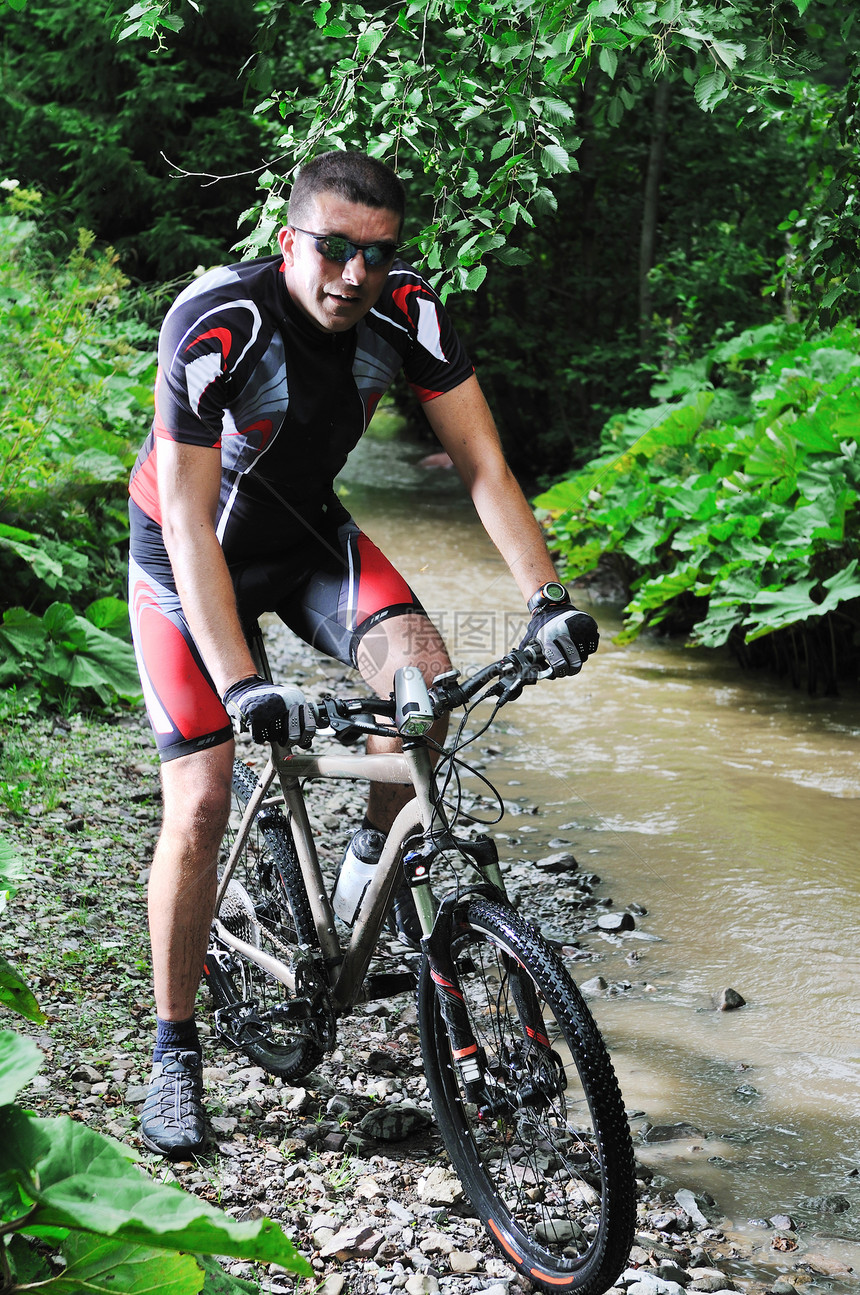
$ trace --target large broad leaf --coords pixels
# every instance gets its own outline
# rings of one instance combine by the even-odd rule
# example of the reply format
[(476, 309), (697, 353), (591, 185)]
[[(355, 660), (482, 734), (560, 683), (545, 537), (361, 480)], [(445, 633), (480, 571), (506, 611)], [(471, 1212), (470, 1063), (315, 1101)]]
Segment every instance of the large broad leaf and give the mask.
[(68, 1234), (60, 1249), (67, 1268), (40, 1287), (52, 1295), (166, 1295), (197, 1295), (204, 1287), (205, 1274), (194, 1255), (172, 1253), (77, 1232)]
[(26, 874), (26, 868), (12, 844), (4, 838), (0, 836), (0, 916), (5, 910), (8, 900), (12, 898), (17, 891), (17, 884)]
[(130, 632), (129, 621), (129, 611), (127, 603), (114, 597), (105, 597), (95, 601), (88, 606), (85, 613), (87, 620), (100, 629), (127, 638)]
[(133, 649), (114, 634), (107, 633), (83, 617), (78, 616), (68, 604), (53, 603), (45, 612), (44, 621), (50, 639), (42, 663), (44, 669), (76, 687), (91, 687), (101, 692), (106, 686), (123, 697), (134, 699), (142, 695)]
[(163, 1249), (225, 1255), (279, 1265), (311, 1277), (313, 1271), (271, 1219), (239, 1223), (193, 1195), (156, 1183), (128, 1161), (127, 1150), (65, 1116), (43, 1121), (26, 1116), (14, 1106), (0, 1108), (0, 1197), (8, 1197), (9, 1186), (15, 1184), (23, 1199), (36, 1206), (27, 1223), (84, 1230), (116, 1240)]
[(0, 536), (0, 547), (7, 547), (30, 566), (37, 578), (44, 581), (51, 589), (55, 589), (63, 577), (63, 566), (56, 558), (37, 546), (19, 542), (8, 537)]
[(10, 1010), (36, 1023), (43, 1023), (47, 1019), (29, 988), (16, 969), (0, 955), (0, 1004)]
[(752, 641), (776, 630), (807, 619), (820, 617), (835, 609), (841, 602), (860, 598), (860, 578), (857, 574), (858, 560), (854, 559), (844, 570), (821, 583), (828, 592), (822, 601), (816, 602), (811, 599), (811, 591), (820, 583), (814, 579), (802, 580), (784, 588), (762, 590), (751, 602), (750, 617), (759, 623), (746, 635), (747, 641)]
[[(11, 1031), (1, 1031), (0, 1036), (0, 1106), (4, 1106), (14, 1101), (18, 1094), (30, 1081), (41, 1067), (43, 1060), (40, 1050), (32, 1040), (22, 1037)], [(3, 1168), (3, 1153), (0, 1149), (0, 1168)]]
[(41, 618), (19, 606), (5, 612), (0, 630), (0, 643), (6, 651), (14, 655), (31, 658), (43, 652), (46, 639), (46, 628)]

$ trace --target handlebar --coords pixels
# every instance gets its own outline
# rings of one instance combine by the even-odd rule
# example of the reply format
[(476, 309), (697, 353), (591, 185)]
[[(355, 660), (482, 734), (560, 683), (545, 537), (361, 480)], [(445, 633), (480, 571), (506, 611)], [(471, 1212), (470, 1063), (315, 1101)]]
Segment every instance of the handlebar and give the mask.
[[(517, 697), (524, 686), (549, 675), (549, 670), (542, 650), (538, 642), (532, 642), (483, 667), (466, 680), (460, 680), (458, 671), (453, 670), (436, 678), (427, 690), (433, 717), (438, 718), (473, 700), (483, 692), (485, 697), (497, 696), (499, 706)], [(317, 729), (331, 729), (340, 740), (348, 742), (365, 733), (391, 733), (393, 724), (380, 724), (381, 717), (390, 721), (398, 720), (398, 730), (405, 736), (419, 736), (425, 728), (410, 731), (404, 724), (398, 708), (398, 699), (393, 695), (387, 699), (377, 697), (349, 699), (326, 697), (315, 703), (307, 703)]]

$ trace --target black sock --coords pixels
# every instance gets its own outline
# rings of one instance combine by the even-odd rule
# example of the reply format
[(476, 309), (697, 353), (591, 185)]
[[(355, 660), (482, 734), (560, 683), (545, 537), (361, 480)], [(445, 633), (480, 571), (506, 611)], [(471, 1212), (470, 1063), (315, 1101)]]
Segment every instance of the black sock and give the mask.
[(157, 1033), (153, 1059), (155, 1063), (161, 1060), (165, 1051), (171, 1050), (188, 1051), (193, 1051), (200, 1055), (202, 1051), (197, 1030), (195, 1017), (184, 1021), (170, 1021), (157, 1017)]
[(379, 833), (385, 837), (386, 833), (381, 831), (376, 825), (371, 822), (367, 814), (365, 814), (362, 821), (361, 829), (371, 830)]

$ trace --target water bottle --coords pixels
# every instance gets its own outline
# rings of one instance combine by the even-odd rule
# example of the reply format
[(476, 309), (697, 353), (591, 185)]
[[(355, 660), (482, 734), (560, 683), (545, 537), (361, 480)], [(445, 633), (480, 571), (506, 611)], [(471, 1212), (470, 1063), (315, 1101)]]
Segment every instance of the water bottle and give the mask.
[(352, 838), (344, 854), (338, 873), (332, 898), (334, 913), (348, 926), (352, 925), (367, 887), (372, 879), (386, 839), (384, 834), (373, 829), (365, 828), (357, 831)]

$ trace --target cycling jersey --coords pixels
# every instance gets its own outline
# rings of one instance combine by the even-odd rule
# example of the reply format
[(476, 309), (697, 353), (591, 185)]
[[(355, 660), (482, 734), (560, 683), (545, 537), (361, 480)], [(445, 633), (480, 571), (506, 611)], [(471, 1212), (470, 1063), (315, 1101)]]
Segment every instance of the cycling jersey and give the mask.
[(377, 305), (352, 329), (335, 335), (317, 328), (291, 299), (284, 282), (282, 257), (271, 257), (211, 271), (184, 290), (166, 316), (160, 335), (155, 417), (151, 432), (140, 452), (131, 477), (130, 607), (135, 645), (149, 716), (163, 760), (228, 741), (233, 731), (185, 620), (162, 537), (156, 468), (158, 439), (221, 449), (222, 480), (215, 526), (233, 582), (240, 616), (248, 629), (262, 611), (275, 611), (303, 639), (341, 661), (354, 664), (362, 634), (388, 616), (424, 612), (410, 587), (336, 500), (331, 484), (367, 425), (380, 398), (401, 368), (422, 402), (455, 388), (472, 374), (472, 366), (438, 299), (411, 266), (395, 260)]
[(329, 497), (333, 481), (365, 429), (381, 397), (401, 368), (422, 402), (456, 387), (472, 374), (472, 366), (437, 297), (414, 269), (395, 260), (377, 305), (352, 330), (330, 334), (316, 327), (290, 298), (284, 279), (282, 257), (271, 257), (210, 271), (183, 291), (167, 315), (160, 335), (155, 420), (132, 472), (131, 499), (155, 522), (161, 521), (156, 475), (157, 442), (163, 437), (189, 444), (221, 448), (222, 482), (216, 529), (228, 561), (290, 546)]

